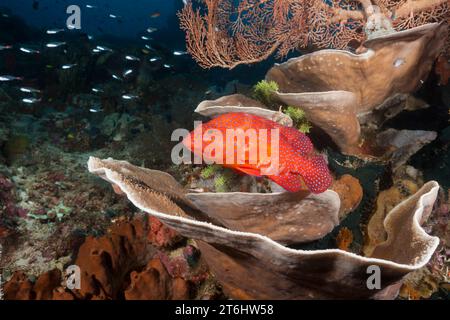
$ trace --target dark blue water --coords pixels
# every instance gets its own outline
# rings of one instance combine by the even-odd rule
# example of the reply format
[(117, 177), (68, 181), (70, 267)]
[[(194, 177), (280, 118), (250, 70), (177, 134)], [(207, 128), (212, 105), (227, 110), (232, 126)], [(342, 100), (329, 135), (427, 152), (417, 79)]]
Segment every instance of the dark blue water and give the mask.
[[(71, 33), (83, 33), (95, 37), (96, 41), (108, 40), (124, 47), (133, 44), (142, 43), (140, 36), (147, 35), (146, 31), (150, 26), (159, 29), (150, 35), (153, 39), (152, 45), (163, 47), (170, 51), (177, 50), (185, 50), (185, 34), (180, 30), (177, 13), (183, 6), (183, 0), (138, 0), (128, 1), (114, 0), (110, 1), (104, 0), (87, 0), (79, 1), (57, 0), (1, 0), (0, 7), (22, 19), (31, 27), (44, 32), (51, 28), (65, 28), (68, 15), (65, 10), (71, 5), (78, 5), (81, 10), (81, 30)], [(204, 76), (219, 86), (236, 79), (243, 83), (251, 84), (263, 78), (268, 68), (276, 61), (272, 58), (256, 65), (248, 66), (241, 66), (231, 71), (227, 70), (216, 69), (205, 72)], [(179, 71), (187, 71), (194, 69), (199, 72), (203, 71), (188, 55), (178, 67)], [(156, 12), (160, 16), (154, 19), (150, 16)], [(39, 34), (29, 39), (39, 41)], [(91, 5), (96, 8), (87, 8), (86, 5)], [(117, 18), (110, 18), (110, 14), (117, 16)]]
[[(25, 20), (29, 25), (40, 28), (60, 28), (64, 27), (68, 16), (66, 12), (67, 7), (71, 5), (78, 5), (82, 11), (82, 31), (96, 36), (106, 33), (113, 34), (117, 36), (131, 39), (138, 38), (139, 33), (151, 26), (166, 30), (177, 30), (177, 25), (173, 25), (177, 10), (182, 4), (182, 0), (139, 0), (127, 1), (115, 0), (111, 1), (103, 0), (80, 1), (58, 0), (1, 0), (0, 5), (9, 8), (12, 12)], [(159, 18), (151, 19), (149, 15), (158, 11), (161, 15)], [(109, 18), (109, 14), (114, 14), (121, 17), (116, 19)], [(89, 4), (96, 7), (90, 10), (85, 6)]]

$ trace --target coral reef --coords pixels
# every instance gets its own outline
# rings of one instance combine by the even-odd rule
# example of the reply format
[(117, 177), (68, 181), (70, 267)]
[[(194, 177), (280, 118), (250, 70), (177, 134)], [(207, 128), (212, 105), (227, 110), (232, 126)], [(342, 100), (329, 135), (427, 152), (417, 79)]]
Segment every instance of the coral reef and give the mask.
[(14, 183), (7, 177), (0, 174), (0, 235), (0, 239), (5, 238), (14, 232), (19, 217), (26, 217), (27, 211), (17, 205), (16, 193)]
[[(279, 242), (287, 244), (306, 242), (319, 239), (330, 232), (339, 222), (338, 216), (340, 205), (339, 197), (332, 191), (317, 195), (310, 195), (302, 193), (292, 195), (284, 193), (261, 194), (243, 193), (208, 193), (188, 194), (187, 198), (191, 200), (196, 207), (221, 224), (233, 230), (251, 232), (265, 235)], [(228, 201), (233, 196), (233, 202)]]
[[(447, 32), (445, 24), (430, 24), (423, 26), (371, 39), (363, 43), (365, 53), (353, 54), (348, 52), (335, 50), (325, 50), (291, 59), (287, 62), (274, 67), (268, 72), (266, 79), (277, 83), (280, 89), (277, 94), (280, 100), (286, 104), (298, 107), (305, 111), (308, 120), (325, 131), (345, 154), (368, 155), (382, 155), (391, 150), (376, 145), (373, 141), (381, 124), (379, 120), (373, 117), (374, 112), (384, 112), (386, 120), (396, 115), (392, 113), (393, 107), (418, 88), (425, 81), (435, 60), (444, 46)], [(431, 138), (424, 138), (429, 142)]]
[(337, 237), (336, 238), (337, 247), (341, 250), (346, 251), (350, 251), (349, 249), (353, 241), (353, 235), (351, 231), (351, 230), (346, 227), (343, 227), (339, 232)]
[(19, 271), (15, 272), (11, 279), (4, 285), (5, 296), (5, 300), (51, 300), (55, 297), (54, 289), (60, 285), (62, 278), (61, 272), (57, 269), (54, 269), (39, 276), (35, 283), (31, 282), (27, 276), (22, 272)]
[(371, 255), (373, 251), (378, 245), (386, 240), (387, 234), (385, 228), (384, 222), (389, 212), (406, 198), (417, 192), (419, 189), (415, 182), (410, 179), (395, 180), (395, 185), (389, 189), (380, 192), (376, 201), (376, 208), (367, 226), (367, 236), (368, 240), (364, 249), (364, 253), (367, 255)]
[(339, 219), (343, 220), (347, 214), (354, 211), (359, 205), (363, 197), (363, 189), (360, 183), (357, 179), (352, 176), (348, 174), (345, 174), (336, 180), (331, 187), (331, 190), (335, 191), (339, 196), (341, 203), (339, 214)]
[(76, 293), (81, 297), (85, 299), (113, 299), (117, 298), (119, 293), (122, 288), (122, 284), (130, 271), (145, 264), (154, 253), (145, 235), (146, 227), (144, 223), (137, 221), (130, 224), (120, 224), (107, 236), (99, 238), (88, 237), (79, 250), (75, 265), (79, 266), (81, 271), (81, 289)]
[[(133, 300), (148, 299), (154, 300), (171, 299), (188, 299), (193, 294), (202, 294), (205, 298), (207, 293), (197, 293), (197, 289), (201, 288), (207, 282), (211, 283), (207, 270), (194, 253), (198, 252), (191, 245), (179, 246), (178, 253), (174, 250), (174, 257), (169, 259), (161, 248), (180, 244), (180, 237), (171, 230), (161, 225), (159, 221), (154, 218), (146, 219), (139, 217), (129, 221), (120, 221), (113, 226), (108, 234), (99, 238), (87, 237), (79, 249), (74, 263), (81, 269), (81, 289), (69, 289), (64, 286), (65, 281), (60, 270), (56, 269), (41, 274), (36, 281), (31, 281), (27, 275), (20, 271), (15, 272), (11, 278), (4, 286), (6, 300), (63, 300), (86, 299), (90, 300), (121, 299)], [(179, 265), (184, 264), (184, 272), (176, 274), (173, 267), (174, 263), (171, 259), (177, 259)], [(207, 294), (214, 295), (214, 291), (210, 290)]]
[[(397, 0), (354, 0), (334, 1), (317, 0), (305, 1), (297, 0), (289, 1), (279, 0), (269, 1), (243, 0), (236, 4), (228, 0), (201, 0), (198, 9), (190, 2), (179, 12), (180, 26), (186, 33), (186, 41), (188, 50), (195, 60), (204, 68), (219, 67), (232, 69), (239, 65), (259, 62), (266, 59), (277, 51), (278, 57), (285, 57), (290, 51), (308, 47), (317, 48), (355, 49), (366, 40), (434, 22), (448, 23), (450, 12), (448, 1), (440, 0), (401, 1)], [(450, 40), (445, 40), (449, 46)]]
[[(192, 198), (174, 184), (173, 178), (155, 171), (132, 166), (126, 162), (91, 158), (88, 165), (90, 171), (120, 188), (134, 205), (165, 223), (187, 237), (197, 239), (199, 247), (209, 266), (230, 296), (236, 298), (270, 298), (274, 299), (313, 298), (393, 298), (398, 293), (389, 286), (394, 285), (410, 272), (421, 268), (428, 262), (439, 243), (439, 238), (427, 235), (420, 225), (429, 217), (440, 186), (435, 182), (428, 182), (416, 193), (394, 208), (385, 218), (385, 225), (388, 236), (386, 241), (377, 246), (370, 257), (362, 257), (339, 250), (320, 250), (311, 252), (307, 251), (290, 249), (261, 234), (237, 231), (201, 221), (187, 213), (198, 207), (186, 198)], [(367, 266), (375, 265), (381, 268), (383, 290), (375, 292), (366, 287)], [(191, 209), (183, 212), (176, 203), (185, 204), (191, 202)], [(154, 184), (148, 183), (157, 181), (163, 176), (167, 180), (164, 189), (160, 183)], [(295, 226), (301, 225), (302, 221), (298, 221)]]
[(142, 272), (133, 271), (130, 276), (131, 280), (130, 286), (124, 293), (126, 300), (185, 300), (190, 299), (189, 284), (181, 278), (171, 279), (169, 275), (159, 259), (154, 259), (150, 261)]
[[(6, 300), (273, 299), (448, 299), (450, 295), (450, 189), (449, 64), (449, 6), (446, 0), (201, 0), (186, 1), (179, 15), (182, 29), (186, 32), (187, 52), (182, 51), (183, 39), (166, 42), (164, 35), (174, 36), (175, 20), (157, 32), (155, 27), (126, 39), (109, 36), (107, 30), (87, 34), (75, 30), (53, 34), (26, 26), (24, 22), (0, 7), (0, 37), (0, 290)], [(191, 127), (196, 119), (216, 123), (232, 114), (232, 126), (245, 116), (282, 129), (287, 141), (283, 145), (284, 179), (260, 174), (254, 167), (199, 164), (174, 164), (170, 156), (174, 145), (173, 130)], [(366, 286), (369, 266), (381, 271), (381, 289), (371, 290)], [(71, 288), (76, 283), (67, 271), (76, 264), (81, 270), (81, 288)], [(301, 50), (303, 55), (272, 67), (273, 58), (286, 57), (293, 50)], [(188, 52), (204, 68), (220, 67), (237, 70), (204, 70), (190, 59)], [(241, 67), (270, 58), (265, 65)], [(243, 120), (239, 126), (259, 127)], [(307, 182), (300, 171), (314, 177)], [(55, 39), (57, 47), (45, 45)]]
[(449, 219), (450, 209), (449, 193), (441, 192), (435, 213), (425, 225), (427, 231), (436, 234), (441, 240), (440, 245), (434, 254), (429, 264), (421, 269), (410, 274), (406, 277), (403, 285), (400, 291), (400, 297), (404, 299), (418, 300), (419, 299), (428, 299), (432, 297), (441, 295), (444, 299), (448, 296), (450, 279), (450, 237), (450, 223)]

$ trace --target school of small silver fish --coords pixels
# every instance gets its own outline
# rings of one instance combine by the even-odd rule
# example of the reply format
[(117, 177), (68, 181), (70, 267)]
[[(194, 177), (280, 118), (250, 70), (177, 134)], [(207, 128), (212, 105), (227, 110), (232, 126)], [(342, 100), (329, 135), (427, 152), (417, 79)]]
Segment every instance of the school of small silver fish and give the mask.
[[(16, 50), (18, 54), (37, 56), (45, 54), (47, 50), (62, 50), (65, 55), (71, 42), (67, 40), (61, 40), (61, 36), (75, 31), (68, 27), (47, 28), (44, 32), (47, 37), (58, 37), (55, 39), (43, 44), (22, 44), (16, 47), (10, 44), (4, 44), (0, 43), (0, 51), (12, 50)], [(172, 63), (164, 63), (164, 58), (158, 55), (154, 55), (150, 57), (139, 56), (132, 54), (124, 54), (124, 60), (133, 63), (142, 63), (144, 60), (153, 64), (160, 61), (159, 68), (170, 70), (176, 66)], [(31, 96), (21, 98), (22, 103), (27, 104), (35, 104), (43, 101), (42, 97), (43, 93), (41, 89), (29, 86), (22, 86), (17, 89), (23, 93)], [(158, 32), (158, 27), (150, 26), (139, 36), (141, 40), (145, 41), (142, 51), (144, 55), (158, 53), (150, 43), (154, 39), (147, 34), (152, 34)], [(131, 76), (135, 71), (134, 67), (130, 65), (119, 73), (111, 73), (111, 77), (118, 81), (124, 81), (124, 79)], [(92, 54), (114, 53), (118, 49), (114, 49), (102, 44), (93, 44), (91, 51)], [(0, 74), (0, 82), (26, 82), (25, 76), (10, 74)], [(75, 62), (69, 62), (58, 66), (47, 65), (47, 68), (59, 68), (60, 70), (67, 71), (77, 68), (78, 64)], [(139, 99), (139, 95), (128, 93), (122, 93), (122, 100), (134, 100)], [(172, 50), (172, 56), (179, 57), (188, 55), (188, 51), (178, 50)], [(158, 19), (162, 14), (158, 11), (154, 11), (148, 15), (152, 19)], [(108, 18), (119, 20), (124, 17), (112, 12), (108, 14)], [(94, 87), (90, 90), (94, 93), (100, 94), (104, 92), (100, 87)], [(87, 9), (94, 10), (98, 8), (96, 5), (90, 4), (83, 6)], [(89, 41), (94, 41), (94, 36), (90, 35), (86, 35)], [(92, 108), (90, 112), (100, 112), (103, 110)], [(2, 14), (2, 18), (9, 18), (8, 14)], [(183, 4), (187, 5), (188, 1), (182, 0)]]

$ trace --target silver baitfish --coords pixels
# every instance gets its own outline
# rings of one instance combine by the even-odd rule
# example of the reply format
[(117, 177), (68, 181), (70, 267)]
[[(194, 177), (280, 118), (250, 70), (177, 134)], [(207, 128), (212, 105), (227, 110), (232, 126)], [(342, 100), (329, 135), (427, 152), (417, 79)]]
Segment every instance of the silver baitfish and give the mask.
[(8, 75), (0, 75), (0, 81), (6, 82), (7, 81), (18, 81), (23, 80), (23, 77), (20, 77)]
[(41, 101), (41, 99), (33, 98), (24, 98), (23, 97), (22, 102), (28, 104), (32, 104), (37, 103)]
[(40, 90), (29, 87), (21, 87), (20, 90), (21, 92), (28, 93), (39, 93), (42, 91)]
[(66, 45), (66, 42), (52, 42), (45, 45), (47, 46), (45, 47), (50, 48), (56, 48)]

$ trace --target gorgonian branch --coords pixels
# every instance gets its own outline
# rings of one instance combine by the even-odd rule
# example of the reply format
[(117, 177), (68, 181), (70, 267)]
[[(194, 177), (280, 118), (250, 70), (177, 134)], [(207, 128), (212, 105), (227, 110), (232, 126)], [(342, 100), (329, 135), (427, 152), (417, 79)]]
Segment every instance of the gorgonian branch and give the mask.
[(447, 0), (239, 0), (199, 0), (196, 7), (190, 2), (179, 12), (180, 26), (186, 33), (187, 48), (195, 60), (204, 68), (219, 67), (231, 69), (239, 65), (259, 62), (276, 53), (278, 57), (284, 57), (291, 51), (307, 47), (320, 48), (332, 48), (353, 50), (368, 38), (377, 36), (382, 33), (399, 31), (432, 22), (448, 21), (450, 16), (450, 5)]

